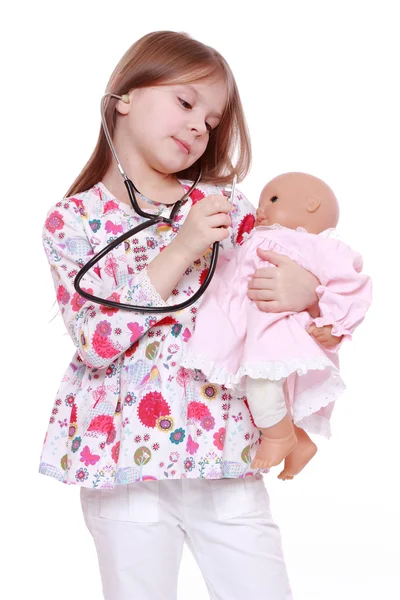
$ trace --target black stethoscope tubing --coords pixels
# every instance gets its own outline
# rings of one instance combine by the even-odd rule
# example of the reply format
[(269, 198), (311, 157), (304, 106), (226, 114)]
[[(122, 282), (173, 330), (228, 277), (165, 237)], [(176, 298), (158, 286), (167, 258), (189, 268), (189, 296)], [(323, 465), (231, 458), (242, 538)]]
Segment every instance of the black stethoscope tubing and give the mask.
[(88, 300), (108, 307), (121, 309), (130, 311), (150, 313), (167, 313), (180, 311), (190, 306), (200, 298), (209, 285), (214, 274), (217, 262), (219, 249), (219, 242), (214, 243), (208, 271), (206, 278), (194, 295), (184, 302), (173, 306), (138, 306), (101, 298), (89, 293), (83, 289), (80, 284), (82, 279), (86, 274), (92, 268), (103, 258), (117, 246), (134, 235), (147, 228), (159, 223), (165, 223), (171, 225), (177, 212), (200, 180), (201, 174), (201, 169), (198, 176), (189, 190), (183, 197), (174, 204), (169, 218), (148, 214), (139, 207), (134, 190), (138, 191), (130, 179), (125, 178), (124, 182), (127, 189), (132, 206), (137, 214), (148, 219), (149, 221), (141, 224), (123, 234), (111, 242), (84, 265), (76, 276), (74, 282), (74, 288), (79, 294)]

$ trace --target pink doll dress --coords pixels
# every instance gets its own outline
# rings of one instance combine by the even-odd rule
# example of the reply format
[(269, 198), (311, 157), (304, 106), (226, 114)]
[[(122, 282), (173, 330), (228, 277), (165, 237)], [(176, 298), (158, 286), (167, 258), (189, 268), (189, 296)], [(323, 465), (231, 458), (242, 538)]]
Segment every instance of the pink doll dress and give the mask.
[[(240, 247), (231, 251), (230, 256), (218, 265), (213, 279), (199, 306), (194, 333), (188, 343), (183, 365), (187, 368), (200, 369), (210, 382), (245, 391), (245, 376), (274, 380), (287, 379), (286, 388), (295, 423), (314, 433), (330, 434), (329, 420), (335, 399), (345, 388), (338, 369), (337, 345), (334, 350), (323, 349), (306, 330), (312, 322), (318, 327), (333, 325), (332, 334), (350, 339), (357, 325), (361, 323), (371, 302), (371, 281), (362, 271), (362, 257), (335, 237), (335, 230), (329, 230), (317, 235), (300, 228), (294, 230), (275, 225), (266, 227), (262, 226), (253, 229)], [(257, 268), (275, 266), (261, 259), (257, 253), (257, 248), (274, 251), (287, 256), (315, 275), (320, 282), (316, 292), (319, 299), (320, 317), (312, 319), (307, 311), (301, 312), (268, 313), (261, 311), (247, 295), (248, 283)]]

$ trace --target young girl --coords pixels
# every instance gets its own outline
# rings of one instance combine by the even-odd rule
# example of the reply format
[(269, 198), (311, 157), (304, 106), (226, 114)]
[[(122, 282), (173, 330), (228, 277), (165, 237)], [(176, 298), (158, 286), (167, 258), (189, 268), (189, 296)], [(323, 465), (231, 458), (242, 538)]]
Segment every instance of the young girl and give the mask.
[[(96, 544), (105, 600), (145, 599), (175, 599), (183, 543), (187, 542), (205, 578), (212, 599), (237, 600), (252, 596), (278, 600), (291, 598), (278, 529), (272, 519), (261, 472), (250, 469), (250, 447), (258, 442), (259, 434), (242, 399), (209, 382), (199, 373), (181, 368), (182, 349), (192, 335), (197, 304), (179, 312), (149, 314), (115, 309), (86, 300), (75, 291), (73, 281), (80, 268), (110, 241), (145, 220), (133, 211), (122, 180), (102, 130), (93, 154), (63, 200), (50, 209), (44, 228), (44, 245), (51, 268), (61, 313), (77, 350), (63, 378), (53, 409), (41, 459), (40, 472), (69, 484), (80, 485), (84, 518)], [(242, 180), (250, 166), (250, 145), (237, 87), (229, 67), (219, 53), (181, 33), (159, 32), (144, 36), (126, 52), (111, 77), (106, 91), (129, 98), (109, 100), (105, 115), (117, 153), (127, 173), (140, 191), (140, 206), (150, 213), (170, 215), (172, 205), (186, 192), (202, 166), (203, 179), (177, 213), (172, 228), (154, 225), (118, 246), (84, 277), (82, 287), (91, 294), (123, 303), (164, 307), (180, 303), (193, 295), (208, 270), (211, 245), (218, 240), (222, 259), (254, 223), (254, 207), (238, 192), (230, 205), (227, 199), (213, 197), (236, 175)], [(317, 279), (292, 261), (278, 259), (278, 269), (258, 269), (249, 285), (249, 294), (262, 310), (303, 310), (316, 303)], [(236, 142), (239, 149), (237, 161), (233, 164)], [(273, 262), (275, 253), (263, 253)]]

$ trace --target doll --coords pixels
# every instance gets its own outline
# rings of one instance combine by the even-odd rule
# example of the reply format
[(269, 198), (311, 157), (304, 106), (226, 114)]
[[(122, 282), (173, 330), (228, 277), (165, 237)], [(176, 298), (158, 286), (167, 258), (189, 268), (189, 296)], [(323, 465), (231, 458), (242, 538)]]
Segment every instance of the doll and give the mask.
[[(279, 479), (292, 479), (313, 457), (317, 449), (307, 432), (330, 436), (329, 422), (335, 400), (346, 389), (340, 376), (337, 352), (343, 339), (350, 339), (355, 329), (362, 321), (371, 302), (371, 281), (362, 271), (362, 257), (337, 238), (335, 230), (339, 215), (338, 202), (331, 188), (319, 178), (303, 173), (286, 173), (275, 178), (262, 189), (254, 227), (239, 247), (231, 251), (231, 256), (219, 263), (212, 281), (199, 306), (194, 334), (187, 344), (184, 367), (202, 369), (208, 381), (234, 389), (246, 396), (253, 419), (261, 434), (257, 452), (251, 463), (253, 469), (267, 469), (285, 460), (284, 470), (279, 475)], [(316, 276), (320, 283), (316, 290), (319, 301), (320, 315), (313, 319), (307, 311), (299, 313), (261, 312), (247, 294), (247, 284), (255, 269), (274, 265), (261, 259), (256, 252), (258, 248), (283, 254), (307, 269)]]

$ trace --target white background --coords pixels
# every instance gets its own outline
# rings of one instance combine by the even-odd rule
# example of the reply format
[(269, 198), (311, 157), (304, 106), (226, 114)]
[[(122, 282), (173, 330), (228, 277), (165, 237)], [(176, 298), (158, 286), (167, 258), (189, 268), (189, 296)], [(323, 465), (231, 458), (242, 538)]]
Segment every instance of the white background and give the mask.
[[(146, 32), (163, 29), (184, 31), (221, 51), (235, 73), (250, 128), (254, 154), (253, 170), (239, 188), (256, 204), (262, 185), (279, 173), (300, 169), (325, 179), (337, 194), (341, 207), (340, 230), (344, 239), (365, 257), (365, 269), (374, 279), (374, 305), (352, 342), (342, 350), (343, 376), (349, 387), (334, 412), (332, 441), (317, 440), (320, 453), (294, 482), (278, 482), (277, 470), (265, 477), (276, 521), (280, 526), (295, 600), (400, 598), (398, 487), (399, 463), (399, 319), (398, 315), (399, 167), (399, 18), (395, 16), (396, 2), (276, 2), (205, 1), (197, 2), (76, 1), (62, 2), (15, 2), (2, 11), (1, 139), (2, 143), (1, 227), (2, 247), (2, 369), (1, 388), (3, 451), (1, 474), (3, 570), (0, 595), (11, 600), (39, 596), (41, 600), (102, 599), (95, 549), (81, 517), (78, 490), (37, 474), (40, 451), (57, 388), (74, 348), (53, 305), (55, 295), (41, 241), (41, 230), (48, 208), (61, 199), (93, 150), (99, 127), (99, 102), (110, 73), (126, 49)], [(185, 551), (179, 579), (179, 600), (209, 598), (202, 577), (191, 555)]]

